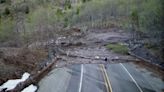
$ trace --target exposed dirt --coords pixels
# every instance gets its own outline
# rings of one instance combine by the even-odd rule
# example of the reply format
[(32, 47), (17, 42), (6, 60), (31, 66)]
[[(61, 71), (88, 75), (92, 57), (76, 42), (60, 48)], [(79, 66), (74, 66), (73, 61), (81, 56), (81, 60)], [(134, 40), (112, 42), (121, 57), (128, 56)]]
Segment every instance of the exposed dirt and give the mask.
[(1, 55), (0, 64), (0, 84), (1, 84), (5, 81), (9, 79), (11, 79), (20, 78), (24, 72), (28, 72), (30, 73), (37, 68), (38, 64), (42, 62), (47, 56), (47, 52), (45, 50), (39, 49), (36, 50), (32, 49), (22, 48), (24, 49), (20, 48), (5, 48), (1, 49), (1, 52), (3, 52), (3, 55)]
[[(88, 30), (83, 36), (79, 37), (79, 39), (76, 39), (76, 37), (72, 36), (71, 42), (69, 38), (65, 37), (65, 41), (63, 38), (63, 40), (58, 42), (59, 46), (56, 48), (55, 49), (61, 59), (58, 62), (57, 66), (60, 67), (64, 66), (65, 65), (72, 64), (89, 63), (114, 63), (127, 62), (132, 61), (130, 62), (137, 61), (136, 58), (133, 57), (128, 55), (117, 54), (113, 52), (108, 50), (104, 45), (106, 44), (113, 43), (122, 43), (124, 44), (130, 37), (126, 35), (130, 35), (126, 33), (125, 33), (121, 30), (115, 28), (111, 29), (100, 29), (102, 30), (92, 29)], [(77, 45), (75, 44), (69, 44), (67, 43), (71, 43), (73, 42), (82, 43)], [(64, 42), (65, 44), (61, 44)], [(68, 45), (65, 45), (66, 43)], [(107, 59), (107, 60), (104, 59), (108, 58)]]
[[(56, 45), (58, 40), (58, 39), (55, 41), (56, 38), (55, 38), (49, 41), (45, 42), (39, 42), (32, 44), (26, 48), (0, 48), (0, 85), (4, 82), (8, 80), (9, 79), (16, 79), (21, 77), (24, 72), (28, 72), (29, 73), (34, 74), (44, 68), (51, 60), (48, 60), (54, 58), (51, 54), (55, 54), (51, 51), (49, 53), (49, 49), (52, 47), (49, 45)], [(61, 44), (66, 46), (73, 45), (82, 45), (82, 42), (74, 41), (75, 37), (76, 39), (83, 35), (83, 31), (82, 33), (81, 30), (77, 28), (73, 28), (68, 30), (64, 30), (60, 31), (57, 35), (59, 36), (57, 38), (60, 38)], [(61, 39), (63, 36), (68, 38), (70, 39), (63, 42), (62, 43), (62, 39)], [(36, 49), (39, 48), (41, 49)], [(73, 39), (72, 37), (73, 35)]]
[[(130, 34), (127, 33), (122, 30), (115, 28), (112, 29), (100, 29), (102, 30), (96, 29), (91, 29), (86, 32), (86, 34), (78, 39), (74, 39), (71, 41), (69, 41), (70, 39), (66, 37), (65, 39), (67, 40), (63, 41), (62, 39), (62, 42), (69, 43), (74, 42), (78, 42), (82, 43), (80, 45), (72, 44), (68, 44), (66, 45), (60, 44), (59, 48), (55, 48), (59, 50), (56, 50), (56, 52), (58, 52), (60, 58), (61, 58), (58, 62), (56, 66), (58, 67), (62, 67), (66, 65), (73, 64), (79, 64), (86, 63), (84, 64), (97, 63), (111, 63), (109, 64), (116, 63), (133, 62), (136, 64), (137, 64), (142, 67), (152, 68), (153, 69), (149, 71), (154, 71), (154, 74), (156, 74), (162, 78), (163, 78), (163, 71), (155, 68), (154, 66), (151, 66), (145, 63), (145, 62), (138, 59), (129, 55), (124, 55), (112, 52), (112, 50), (108, 50), (105, 46), (107, 44), (112, 43), (110, 44), (117, 43), (128, 44), (126, 43), (130, 38)], [(104, 59), (107, 58), (107, 61)], [(74, 38), (73, 35), (72, 38)]]
[[(61, 67), (65, 66), (69, 64), (96, 63), (118, 63), (129, 62), (133, 62), (140, 61), (137, 59), (129, 55), (124, 55), (112, 52), (112, 50), (108, 50), (105, 46), (106, 44), (113, 43), (119, 43), (126, 44), (126, 41), (130, 39), (130, 34), (126, 33), (122, 30), (115, 28), (111, 28), (113, 29), (100, 29), (102, 30), (92, 29), (88, 30), (84, 33), (85, 32), (78, 30), (80, 29), (71, 29), (72, 31), (66, 30), (68, 31), (64, 31), (57, 36), (50, 45), (48, 43), (48, 48), (52, 48), (52, 52), (60, 58), (57, 63), (55, 67)], [(37, 70), (38, 66), (43, 66), (45, 65), (47, 61), (43, 62), (42, 62), (47, 56), (47, 51), (41, 49), (37, 50), (23, 49), (18, 49), (13, 51), (9, 49), (7, 51), (3, 49), (1, 53), (0, 51), (0, 58), (1, 56), (0, 63), (0, 74), (0, 84), (9, 78), (16, 78), (20, 77), (21, 74), (26, 71), (30, 73), (35, 71), (32, 70)], [(8, 52), (9, 51), (12, 51), (12, 53)]]
[(142, 61), (138, 61), (140, 62), (134, 62), (137, 66), (138, 64), (138, 68), (145, 68), (150, 71), (153, 72), (152, 75), (152, 76), (159, 77), (164, 81), (164, 71), (162, 70), (158, 67), (156, 67), (149, 63)]

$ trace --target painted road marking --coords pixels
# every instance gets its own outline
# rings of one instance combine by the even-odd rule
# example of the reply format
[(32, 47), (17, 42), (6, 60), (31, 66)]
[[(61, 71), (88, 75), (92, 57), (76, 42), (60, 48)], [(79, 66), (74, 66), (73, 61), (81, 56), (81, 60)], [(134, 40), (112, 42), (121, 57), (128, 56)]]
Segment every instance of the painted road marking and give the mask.
[(83, 74), (83, 63), (81, 66), (81, 74), (80, 78), (79, 91), (77, 92), (81, 92), (82, 86)]
[(102, 65), (100, 65), (100, 68), (102, 72), (103, 77), (105, 84), (105, 85), (107, 92), (110, 92), (109, 89), (108, 85), (106, 81), (107, 81), (103, 70)]
[(102, 65), (104, 70), (104, 71), (107, 81), (109, 87), (111, 92), (113, 92), (112, 89), (110, 81), (106, 70), (104, 66), (105, 65)]
[(131, 78), (137, 87), (140, 91), (141, 92), (143, 92), (141, 88), (135, 80), (127, 69), (124, 65), (120, 63), (120, 64), (128, 74)]
[(102, 70), (105, 83), (106, 84), (107, 92), (113, 92), (112, 89), (110, 81), (105, 68), (104, 65), (101, 64), (100, 67), (101, 65), (101, 70)]

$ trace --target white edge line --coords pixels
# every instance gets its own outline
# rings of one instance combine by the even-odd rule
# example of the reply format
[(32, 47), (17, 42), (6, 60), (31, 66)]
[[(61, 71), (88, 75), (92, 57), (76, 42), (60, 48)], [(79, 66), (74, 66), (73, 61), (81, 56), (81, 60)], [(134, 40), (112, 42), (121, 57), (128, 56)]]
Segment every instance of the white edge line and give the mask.
[(125, 70), (131, 78), (136, 85), (140, 91), (141, 92), (143, 92), (141, 88), (132, 76), (129, 72), (125, 67), (124, 65), (120, 63), (120, 64)]
[(83, 63), (81, 66), (81, 74), (79, 87), (79, 91), (77, 92), (81, 92), (82, 86), (83, 74)]

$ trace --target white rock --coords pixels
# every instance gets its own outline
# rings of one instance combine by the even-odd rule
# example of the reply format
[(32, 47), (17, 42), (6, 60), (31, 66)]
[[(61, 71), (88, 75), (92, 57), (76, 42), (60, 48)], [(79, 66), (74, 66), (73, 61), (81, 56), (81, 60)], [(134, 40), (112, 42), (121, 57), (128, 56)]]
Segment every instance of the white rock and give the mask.
[(21, 82), (22, 82), (29, 78), (30, 74), (28, 73), (24, 73), (21, 79), (8, 80), (7, 82), (0, 86), (0, 91), (5, 88), (7, 88), (7, 90), (11, 90), (15, 88), (17, 85), (18, 84)]
[(99, 56), (95, 56), (96, 59), (100, 59), (100, 57)]
[(119, 59), (118, 55), (117, 57), (116, 55), (115, 59)]
[(31, 85), (27, 87), (23, 90), (20, 92), (35, 92), (37, 89), (37, 87), (32, 84)]

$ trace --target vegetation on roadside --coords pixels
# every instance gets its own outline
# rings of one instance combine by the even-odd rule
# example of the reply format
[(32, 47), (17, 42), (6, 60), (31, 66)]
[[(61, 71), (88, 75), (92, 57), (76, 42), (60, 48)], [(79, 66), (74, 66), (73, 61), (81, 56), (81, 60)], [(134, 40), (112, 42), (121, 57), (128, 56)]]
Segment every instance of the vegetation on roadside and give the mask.
[[(60, 30), (67, 27), (78, 26), (83, 26), (101, 28), (106, 28), (117, 27), (132, 31), (133, 32), (137, 32), (145, 34), (150, 38), (149, 43), (156, 44), (161, 47), (164, 46), (160, 43), (163, 43), (162, 37), (163, 31), (163, 8), (164, 1), (162, 0), (105, 0), (77, 0), (77, 2), (74, 0), (17, 0), (0, 0), (0, 42), (8, 42), (9, 45), (15, 43), (14, 47), (15, 46), (21, 46), (25, 44), (30, 44), (37, 41), (43, 41), (55, 37), (56, 33), (57, 35), (56, 30)], [(141, 38), (140, 36), (136, 36), (137, 39)]]
[(133, 43), (140, 43), (151, 49), (155, 50), (158, 53), (160, 53), (159, 57), (164, 57), (164, 26), (163, 28), (164, 22), (164, 0), (0, 0), (0, 47), (19, 47), (28, 46), (31, 44), (38, 42), (42, 42), (46, 41), (50, 39), (55, 39), (55, 37), (59, 35), (59, 31), (68, 28), (75, 26), (85, 28), (110, 28), (114, 27), (124, 29), (129, 31), (132, 33)]
[(35, 49), (19, 48), (3, 48), (5, 49), (0, 49), (1, 54), (0, 56), (3, 56), (1, 57), (0, 58), (0, 84), (4, 82), (9, 79), (13, 79), (20, 78), (24, 72), (34, 73), (38, 73), (37, 72), (40, 68), (42, 65), (40, 64), (45, 62), (44, 61), (48, 56), (48, 52), (43, 49)]
[(115, 44), (109, 44), (105, 47), (110, 50), (111, 50), (116, 53), (123, 54), (125, 55), (128, 54), (128, 47), (126, 45), (122, 45), (122, 44), (117, 43)]
[(164, 26), (163, 28), (164, 22), (164, 1), (162, 0), (91, 0), (91, 1), (87, 3), (82, 5), (81, 7), (83, 7), (78, 15), (74, 15), (74, 16), (71, 23), (74, 25), (79, 25), (86, 26), (92, 28), (110, 28), (114, 27), (121, 28), (125, 30), (127, 30), (132, 33), (132, 38), (133, 44), (139, 43), (143, 45), (148, 45), (152, 47), (147, 49), (156, 49), (156, 52), (160, 53), (159, 57), (163, 58), (164, 60)]

